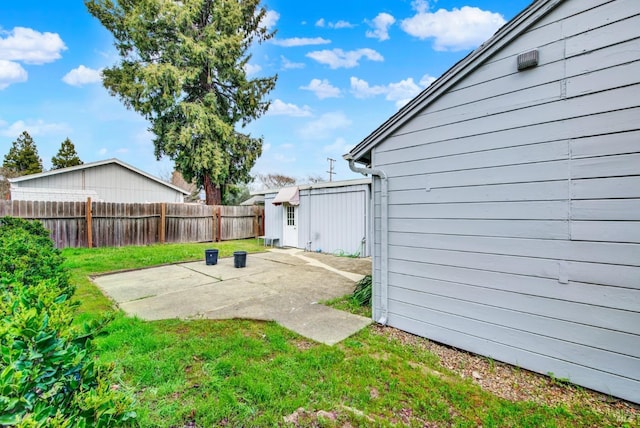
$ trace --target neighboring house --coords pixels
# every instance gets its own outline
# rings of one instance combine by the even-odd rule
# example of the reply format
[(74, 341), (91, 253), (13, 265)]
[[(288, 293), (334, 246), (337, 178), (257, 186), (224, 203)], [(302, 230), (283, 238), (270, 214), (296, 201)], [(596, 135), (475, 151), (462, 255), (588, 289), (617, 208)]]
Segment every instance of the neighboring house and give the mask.
[(167, 202), (176, 203), (182, 203), (189, 192), (153, 176), (117, 159), (106, 160), (9, 179), (11, 186), (11, 200), (65, 201), (83, 201), (90, 197), (95, 201), (135, 203)]
[(279, 246), (292, 247), (314, 251), (364, 257), (369, 256), (369, 246), (370, 226), (369, 222), (370, 190), (371, 179), (363, 179), (318, 183), (257, 192), (253, 195), (264, 194), (265, 216), (265, 238)]
[(367, 166), (361, 171), (373, 175), (376, 238), (374, 252), (374, 320), (415, 334), (640, 403), (640, 0), (537, 0), (499, 30), (493, 37), (458, 63), (344, 156), (356, 170), (354, 161)]

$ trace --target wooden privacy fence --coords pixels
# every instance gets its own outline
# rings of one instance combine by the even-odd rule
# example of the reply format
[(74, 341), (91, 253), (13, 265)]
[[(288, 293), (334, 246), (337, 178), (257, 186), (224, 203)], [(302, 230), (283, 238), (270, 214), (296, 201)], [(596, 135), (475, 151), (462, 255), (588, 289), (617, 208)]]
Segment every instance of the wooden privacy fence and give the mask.
[(264, 235), (264, 208), (257, 206), (211, 206), (195, 204), (165, 203), (125, 203), (93, 202), (89, 199), (85, 202), (26, 201), (0, 201), (0, 217), (9, 216), (40, 220), (51, 233), (51, 237), (58, 248), (71, 247), (93, 247), (143, 245), (158, 243), (199, 242), (244, 239)]

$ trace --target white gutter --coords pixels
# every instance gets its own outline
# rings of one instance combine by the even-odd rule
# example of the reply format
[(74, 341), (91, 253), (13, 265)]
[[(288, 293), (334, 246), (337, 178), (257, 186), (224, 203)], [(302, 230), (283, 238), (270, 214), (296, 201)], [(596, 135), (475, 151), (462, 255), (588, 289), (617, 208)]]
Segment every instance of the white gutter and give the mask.
[[(381, 275), (380, 282), (381, 286), (380, 295), (381, 315), (377, 321), (379, 324), (386, 325), (388, 321), (388, 279), (389, 275), (388, 266), (388, 182), (386, 173), (382, 170), (355, 166), (355, 162), (351, 154), (346, 154), (342, 157), (348, 161), (350, 169), (354, 172), (366, 175), (374, 175), (380, 178), (381, 182), (381, 240), (380, 244), (381, 248)], [(372, 252), (376, 253), (373, 247)]]

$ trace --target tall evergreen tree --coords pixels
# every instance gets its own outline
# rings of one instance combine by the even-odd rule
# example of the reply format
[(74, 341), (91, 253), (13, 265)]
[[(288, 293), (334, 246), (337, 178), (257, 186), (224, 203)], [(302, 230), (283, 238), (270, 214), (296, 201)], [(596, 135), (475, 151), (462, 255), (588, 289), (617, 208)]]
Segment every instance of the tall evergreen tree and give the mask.
[(61, 144), (61, 146), (56, 155), (52, 159), (52, 169), (57, 169), (80, 165), (84, 164), (77, 153), (74, 145), (68, 137)]
[(249, 50), (254, 43), (260, 43), (273, 37), (274, 33), (268, 30), (263, 23), (267, 11), (259, 6), (260, 0), (184, 0), (178, 1), (156, 0), (85, 0), (88, 10), (112, 33), (121, 59), (120, 63), (103, 71), (103, 83), (112, 95), (119, 97), (126, 106), (140, 113), (151, 122), (156, 157), (169, 156), (188, 182), (195, 180), (198, 187), (204, 186), (207, 204), (221, 204), (224, 186), (250, 182), (250, 170), (261, 153), (263, 141), (239, 130), (266, 112), (270, 103), (263, 98), (275, 87), (276, 76), (250, 79), (244, 69), (250, 58)]
[(38, 155), (37, 148), (32, 138), (27, 131), (23, 131), (23, 133), (13, 142), (9, 152), (5, 155), (3, 163), (3, 168), (12, 172), (17, 175), (25, 175), (43, 172), (42, 160)]

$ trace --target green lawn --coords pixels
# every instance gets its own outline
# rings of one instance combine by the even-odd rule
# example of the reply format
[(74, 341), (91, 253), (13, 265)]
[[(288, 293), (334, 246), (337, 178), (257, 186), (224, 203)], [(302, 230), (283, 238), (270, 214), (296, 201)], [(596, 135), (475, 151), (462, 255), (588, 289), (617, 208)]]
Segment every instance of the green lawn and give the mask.
[[(483, 391), (471, 381), (462, 379), (440, 366), (436, 356), (417, 346), (403, 344), (369, 328), (333, 347), (314, 343), (273, 323), (241, 320), (213, 321), (209, 320), (144, 322), (118, 313), (105, 332), (96, 341), (99, 357), (104, 362), (115, 364), (119, 385), (135, 393), (140, 425), (144, 427), (286, 426), (284, 417), (290, 415), (301, 426), (463, 426), (471, 427), (539, 426), (614, 426), (617, 422), (611, 417), (596, 413), (588, 408), (548, 407), (532, 403), (512, 403)], [(235, 250), (260, 251), (264, 249), (255, 239), (211, 244), (188, 244), (119, 248), (67, 249), (63, 251), (81, 302), (79, 320), (85, 320), (99, 317), (111, 308), (110, 303), (87, 278), (93, 274), (192, 260), (203, 260), (205, 248), (219, 248), (221, 257), (230, 256)], [(333, 302), (348, 310), (355, 308), (347, 302)]]

